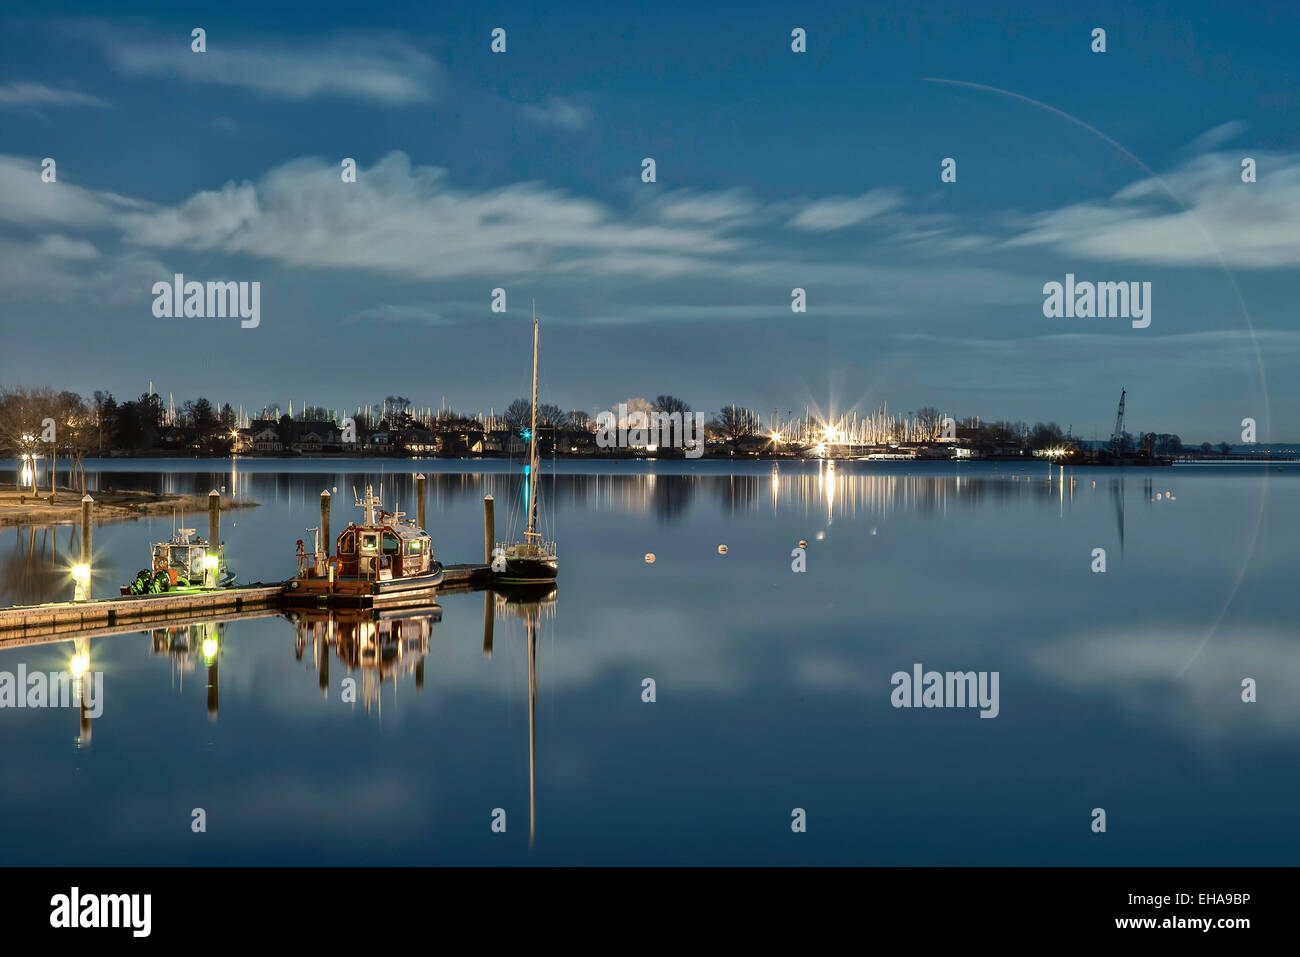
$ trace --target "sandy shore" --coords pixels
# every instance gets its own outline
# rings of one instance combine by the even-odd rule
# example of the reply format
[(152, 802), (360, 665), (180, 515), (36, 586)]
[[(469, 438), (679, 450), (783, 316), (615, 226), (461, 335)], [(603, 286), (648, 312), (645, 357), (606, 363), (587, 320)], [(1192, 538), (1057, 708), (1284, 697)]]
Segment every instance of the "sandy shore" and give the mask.
[[(94, 519), (96, 523), (129, 520), (151, 515), (168, 515), (175, 511), (182, 511), (205, 527), (209, 496), (205, 494), (181, 495), (121, 490), (110, 492), (89, 492), (94, 501)], [(11, 485), (6, 488), (0, 486), (0, 526), (29, 525), (74, 524), (80, 521), (81, 495), (74, 490), (59, 489), (51, 502), (50, 493), (43, 491), (34, 497), (29, 490), (18, 491)], [(221, 496), (222, 512), (232, 509), (254, 507), (259, 503), (236, 500)]]

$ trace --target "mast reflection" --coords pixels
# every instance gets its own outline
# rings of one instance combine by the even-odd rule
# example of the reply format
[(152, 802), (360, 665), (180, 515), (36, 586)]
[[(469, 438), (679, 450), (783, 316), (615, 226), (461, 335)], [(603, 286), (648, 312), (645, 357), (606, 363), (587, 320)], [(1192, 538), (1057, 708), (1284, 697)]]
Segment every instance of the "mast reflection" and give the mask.
[(537, 692), (536, 637), (538, 623), (544, 618), (553, 618), (555, 613), (557, 588), (552, 583), (540, 587), (522, 588), (496, 593), (496, 609), (501, 615), (520, 618), (525, 622), (528, 662), (529, 780), (529, 848), (534, 846), (536, 828), (535, 776), (536, 768), (536, 710)]

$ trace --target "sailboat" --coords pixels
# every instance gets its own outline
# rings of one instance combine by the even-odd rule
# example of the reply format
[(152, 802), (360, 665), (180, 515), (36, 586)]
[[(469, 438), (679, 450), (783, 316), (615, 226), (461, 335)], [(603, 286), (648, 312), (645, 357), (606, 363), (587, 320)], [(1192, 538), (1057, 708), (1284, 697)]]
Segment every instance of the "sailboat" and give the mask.
[(537, 375), (538, 361), (539, 327), (534, 304), (533, 313), (533, 343), (531, 413), (529, 437), (529, 465), (527, 471), (527, 529), (523, 542), (509, 543), (498, 547), (498, 561), (493, 568), (497, 575), (497, 581), (506, 584), (530, 584), (554, 581), (559, 573), (555, 542), (545, 542), (537, 527), (537, 503), (539, 487), (536, 416), (538, 395)]

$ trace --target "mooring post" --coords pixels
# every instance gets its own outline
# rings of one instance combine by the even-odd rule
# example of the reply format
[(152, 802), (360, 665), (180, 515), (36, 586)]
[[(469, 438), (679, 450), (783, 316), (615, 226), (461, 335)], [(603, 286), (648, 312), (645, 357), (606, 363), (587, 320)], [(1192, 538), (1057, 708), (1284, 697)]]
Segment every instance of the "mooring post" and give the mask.
[(81, 500), (81, 557), (79, 565), (74, 571), (75, 585), (74, 600), (87, 600), (90, 596), (90, 572), (92, 565), (93, 498), (87, 493)]
[(214, 489), (209, 492), (208, 505), (209, 528), (208, 543), (208, 551), (209, 559), (205, 564), (205, 587), (216, 587), (219, 575), (220, 535), (220, 496), (218, 491)]
[(484, 563), (490, 565), (493, 557), (492, 553), (495, 546), (494, 523), (494, 499), (490, 493), (484, 497), (484, 522), (485, 540)]
[(426, 521), (426, 477), (422, 472), (415, 475), (415, 481), (417, 505), (417, 524), (419, 528), (427, 530)]
[(331, 494), (328, 489), (321, 492), (320, 499), (320, 539), (325, 559), (327, 563), (330, 555), (331, 536), (330, 525)]

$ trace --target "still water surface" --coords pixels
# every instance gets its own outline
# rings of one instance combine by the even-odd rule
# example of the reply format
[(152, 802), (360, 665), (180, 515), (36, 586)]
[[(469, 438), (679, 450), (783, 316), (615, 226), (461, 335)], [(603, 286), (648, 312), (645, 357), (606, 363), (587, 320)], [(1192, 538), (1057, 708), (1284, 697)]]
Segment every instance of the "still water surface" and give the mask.
[[(560, 545), (560, 586), (548, 600), (523, 604), (477, 593), (440, 596), (441, 613), (385, 627), (405, 639), (403, 654), (375, 668), (351, 656), (371, 625), (334, 621), (338, 645), (322, 643), (329, 622), (299, 626), (282, 615), (90, 639), (90, 670), (104, 672), (104, 712), (85, 728), (76, 709), (0, 710), (0, 863), (451, 863), (1294, 864), (1300, 857), (1300, 666), (1297, 662), (1294, 542), (1300, 539), (1299, 472), (1292, 467), (1057, 470), (1041, 464), (563, 463), (543, 480), (543, 512)], [(334, 487), (333, 529), (357, 517), (351, 487), (382, 482), (385, 501), (414, 514), (413, 471), (429, 473), (429, 527), (442, 562), (482, 560), (482, 495), (496, 496), (499, 538), (519, 519), (521, 487), (508, 464), (475, 462), (167, 461), (90, 463), (92, 485), (188, 492), (218, 489), (261, 505), (223, 516), (228, 562), (242, 580), (278, 581), (294, 573), (294, 543), (318, 522), (320, 490)], [(0, 542), (0, 604), (69, 598), (73, 528), (4, 529)], [(890, 675), (924, 669), (999, 672), (1000, 714), (990, 721), (973, 709), (894, 709)], [(171, 534), (170, 517), (101, 526), (95, 531), (95, 594), (108, 594), (146, 563), (149, 543)], [(0, 671), (67, 669), (75, 647), (69, 641), (0, 650)], [(535, 631), (535, 835), (530, 846), (529, 619)], [(792, 549), (806, 539), (806, 573), (792, 572)], [(1241, 702), (1244, 677), (1258, 681), (1258, 703)], [(1106, 809), (1107, 833), (1091, 832), (1092, 809)], [(806, 810), (807, 833), (791, 832), (792, 809)], [(207, 833), (191, 831), (192, 809), (205, 809)], [(342, 681), (356, 678), (357, 702), (342, 701)], [(1106, 573), (1092, 572), (1094, 548), (1106, 549)], [(656, 702), (642, 702), (643, 678), (655, 679)], [(505, 810), (506, 833), (491, 830), (495, 808)], [(206, 515), (185, 519), (206, 535)]]

